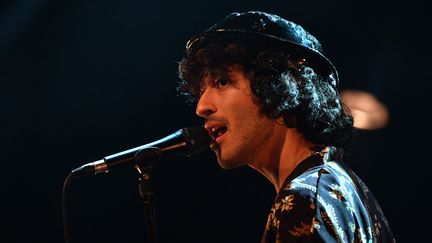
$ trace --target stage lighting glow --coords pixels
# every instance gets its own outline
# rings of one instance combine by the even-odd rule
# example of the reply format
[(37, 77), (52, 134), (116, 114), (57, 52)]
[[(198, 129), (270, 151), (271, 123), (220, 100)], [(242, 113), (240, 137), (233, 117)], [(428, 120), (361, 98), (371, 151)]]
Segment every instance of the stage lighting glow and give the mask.
[(354, 119), (354, 127), (360, 129), (364, 129), (371, 130), (383, 128), (387, 125), (389, 119), (389, 115), (388, 110), (385, 105), (378, 100), (375, 96), (365, 91), (351, 90), (342, 90), (341, 93), (341, 97), (343, 101), (350, 109), (353, 115)]

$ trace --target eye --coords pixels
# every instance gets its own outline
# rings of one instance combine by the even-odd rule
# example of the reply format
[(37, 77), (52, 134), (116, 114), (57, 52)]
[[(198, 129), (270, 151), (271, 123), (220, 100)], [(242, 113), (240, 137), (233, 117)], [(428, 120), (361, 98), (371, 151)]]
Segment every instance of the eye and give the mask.
[(215, 81), (215, 85), (217, 88), (221, 88), (227, 86), (229, 83), (230, 82), (226, 79), (216, 79)]

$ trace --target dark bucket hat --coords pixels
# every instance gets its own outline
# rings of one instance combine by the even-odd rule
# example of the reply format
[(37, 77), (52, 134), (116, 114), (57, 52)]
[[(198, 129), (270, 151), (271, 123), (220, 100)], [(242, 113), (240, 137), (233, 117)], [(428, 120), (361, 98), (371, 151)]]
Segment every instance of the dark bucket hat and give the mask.
[(303, 59), (306, 64), (314, 69), (319, 74), (325, 77), (329, 75), (333, 74), (337, 83), (331, 84), (337, 88), (339, 82), (337, 71), (333, 64), (322, 53), (321, 45), (315, 37), (310, 34), (299, 25), (275, 15), (257, 11), (250, 11), (242, 13), (232, 13), (202, 33), (191, 38), (186, 45), (186, 52), (190, 54), (221, 38), (235, 38), (241, 42), (251, 45), (256, 44), (256, 46), (261, 45), (262, 49), (273, 48), (277, 48), (298, 59)]

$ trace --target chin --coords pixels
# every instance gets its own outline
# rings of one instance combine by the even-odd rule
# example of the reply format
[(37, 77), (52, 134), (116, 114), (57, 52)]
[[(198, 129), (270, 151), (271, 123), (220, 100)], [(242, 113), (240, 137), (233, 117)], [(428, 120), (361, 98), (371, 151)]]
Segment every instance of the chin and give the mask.
[(223, 154), (220, 146), (216, 146), (211, 149), (215, 152), (219, 166), (223, 169), (228, 170), (237, 168), (243, 165), (245, 165), (246, 164), (241, 162), (244, 161), (238, 156), (235, 155), (237, 154), (233, 154), (225, 150), (225, 154), (224, 152)]
[(218, 163), (221, 168), (227, 170), (234, 169), (239, 167), (243, 165), (245, 165), (244, 164), (237, 160), (228, 158), (224, 158), (220, 156), (220, 153), (219, 156), (217, 156)]
[(218, 160), (218, 163), (221, 168), (225, 170), (229, 170), (234, 169), (240, 166), (240, 165), (233, 163), (227, 163), (226, 161), (222, 161)]

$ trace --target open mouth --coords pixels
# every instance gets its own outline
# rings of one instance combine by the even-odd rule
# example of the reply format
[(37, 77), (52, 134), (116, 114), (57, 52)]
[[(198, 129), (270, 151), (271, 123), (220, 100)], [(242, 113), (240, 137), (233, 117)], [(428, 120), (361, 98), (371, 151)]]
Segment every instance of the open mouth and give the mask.
[(215, 141), (227, 131), (227, 127), (223, 126), (224, 127), (215, 127), (211, 129), (210, 129), (209, 133), (213, 139)]

